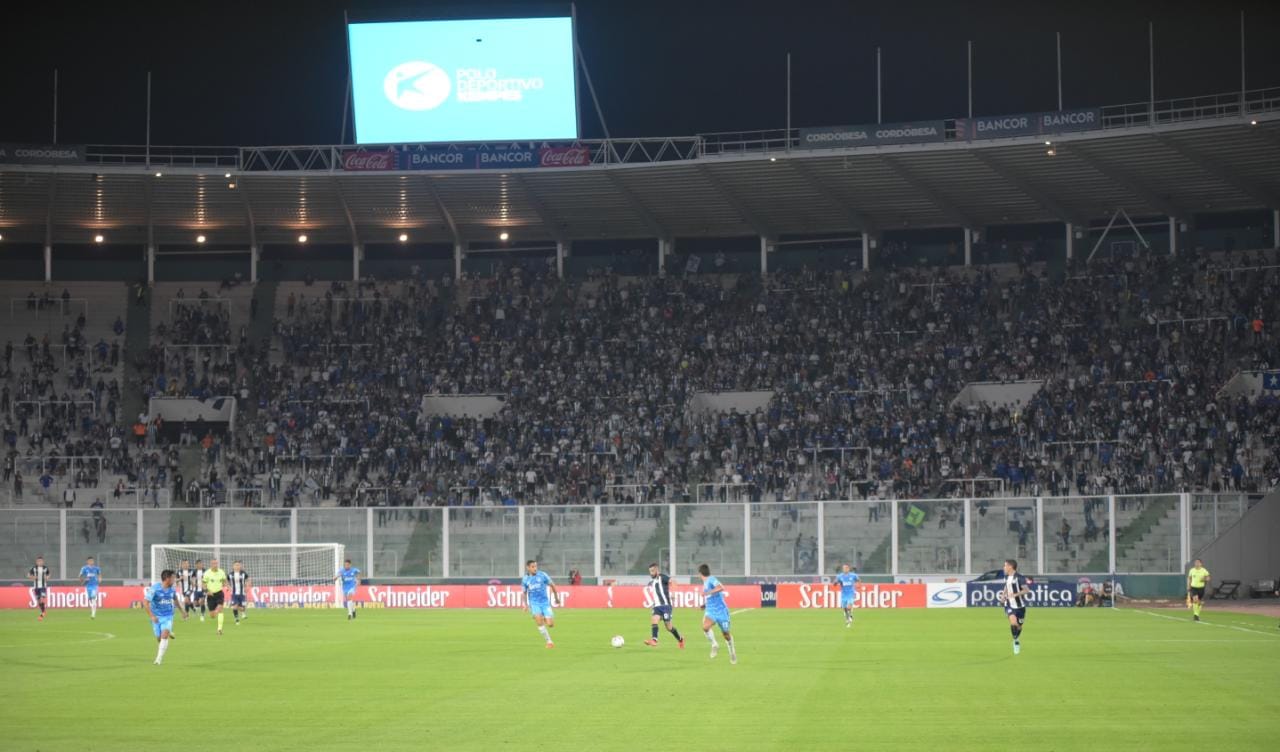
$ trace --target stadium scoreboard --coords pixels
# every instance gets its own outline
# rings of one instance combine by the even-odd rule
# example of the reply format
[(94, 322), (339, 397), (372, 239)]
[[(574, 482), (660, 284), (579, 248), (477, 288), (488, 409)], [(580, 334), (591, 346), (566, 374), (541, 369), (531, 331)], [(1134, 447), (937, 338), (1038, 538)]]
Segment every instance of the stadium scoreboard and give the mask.
[(356, 140), (360, 144), (389, 144), (442, 142), (571, 140), (579, 137), (572, 17), (539, 18), (373, 22), (347, 24)]

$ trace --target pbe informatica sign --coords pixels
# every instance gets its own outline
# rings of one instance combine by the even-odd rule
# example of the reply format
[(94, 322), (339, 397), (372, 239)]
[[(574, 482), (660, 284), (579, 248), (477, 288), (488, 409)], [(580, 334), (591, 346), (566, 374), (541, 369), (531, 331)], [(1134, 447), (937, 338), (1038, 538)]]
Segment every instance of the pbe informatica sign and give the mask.
[(420, 143), (442, 142), (563, 140), (578, 138), (572, 19), (566, 17), (545, 18), (359, 23), (348, 25), (356, 138), (362, 144)]

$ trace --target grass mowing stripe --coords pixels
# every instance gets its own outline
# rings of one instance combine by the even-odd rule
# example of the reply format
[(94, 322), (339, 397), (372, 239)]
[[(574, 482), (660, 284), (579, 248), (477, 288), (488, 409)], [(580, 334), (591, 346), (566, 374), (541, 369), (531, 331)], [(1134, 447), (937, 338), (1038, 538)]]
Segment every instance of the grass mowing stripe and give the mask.
[[(29, 613), (0, 611), (0, 643), (25, 646), (0, 652), (0, 672), (10, 690), (0, 707), (1, 749), (117, 752), (172, 746), (173, 728), (154, 720), (188, 698), (193, 708), (210, 707), (216, 720), (196, 721), (201, 730), (252, 749), (317, 752), (373, 747), (380, 752), (513, 748), (546, 743), (575, 750), (823, 750), (849, 747), (852, 732), (862, 749), (988, 751), (1003, 738), (999, 716), (1011, 695), (1039, 710), (1020, 715), (1018, 732), (1023, 748), (1078, 752), (1112, 749), (1152, 749), (1154, 728), (1159, 728), (1159, 750), (1271, 750), (1280, 702), (1277, 642), (1238, 630), (1206, 631), (1168, 619), (1120, 619), (1096, 609), (1034, 609), (1019, 657), (1011, 655), (1008, 625), (999, 609), (863, 610), (854, 629), (845, 629), (841, 610), (760, 609), (733, 625), (743, 660), (731, 667), (724, 652), (713, 662), (699, 639), (682, 651), (664, 634), (656, 649), (639, 645), (650, 629), (648, 609), (563, 610), (557, 614), (556, 649), (546, 651), (529, 617), (517, 611), (366, 610), (352, 623), (339, 610), (266, 609), (217, 638), (210, 623), (185, 623), (160, 667), (151, 665), (157, 648), (145, 616), (135, 611), (100, 611), (96, 623), (81, 611), (55, 611), (40, 625)], [(1189, 697), (1212, 702), (1215, 724), (1186, 709)], [(688, 630), (701, 619), (701, 611), (677, 608), (675, 624)], [(78, 644), (88, 629), (109, 630), (116, 639)], [(855, 731), (842, 713), (849, 702), (857, 707)], [(624, 649), (609, 647), (615, 633), (628, 638)], [(1078, 720), (1088, 719), (1090, 733), (1075, 733)]]

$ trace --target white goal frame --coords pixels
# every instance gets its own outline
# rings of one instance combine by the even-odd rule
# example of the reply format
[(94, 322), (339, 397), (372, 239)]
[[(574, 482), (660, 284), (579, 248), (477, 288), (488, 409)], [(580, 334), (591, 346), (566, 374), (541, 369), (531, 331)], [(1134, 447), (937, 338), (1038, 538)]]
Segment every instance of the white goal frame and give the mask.
[[(292, 549), (295, 554), (291, 557), (289, 578), (283, 579), (263, 578), (250, 571), (255, 583), (271, 586), (310, 585), (330, 584), (334, 592), (333, 607), (343, 607), (341, 584), (337, 580), (345, 555), (345, 545), (338, 543), (229, 544), (186, 544), (168, 543), (151, 545), (151, 581), (158, 581), (159, 574), (163, 569), (161, 562), (161, 551), (165, 549), (178, 550), (191, 554), (186, 557), (193, 561), (197, 558), (209, 559), (222, 558), (223, 551), (251, 549), (272, 550)], [(321, 578), (307, 578), (308, 582), (299, 582), (297, 551), (303, 549), (331, 549), (333, 555), (331, 573)]]

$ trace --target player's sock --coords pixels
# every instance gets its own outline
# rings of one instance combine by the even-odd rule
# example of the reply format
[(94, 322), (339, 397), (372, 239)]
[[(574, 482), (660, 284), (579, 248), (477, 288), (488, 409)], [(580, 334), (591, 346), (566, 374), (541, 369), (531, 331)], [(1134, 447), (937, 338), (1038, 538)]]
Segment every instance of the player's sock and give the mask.
[(158, 653), (155, 661), (158, 663), (162, 662), (164, 656), (167, 650), (168, 644), (168, 639), (166, 638), (159, 641)]
[(704, 633), (709, 642), (713, 647), (713, 648), (717, 646), (717, 642), (714, 637), (712, 630), (708, 629), (709, 630), (704, 630)]
[(45, 614), (46, 610), (46, 605), (44, 601), (42, 600), (39, 604), (39, 608), (42, 616)]
[(239, 624), (240, 618), (240, 611), (237, 609), (233, 609), (233, 616), (235, 623)]
[(651, 627), (651, 638), (656, 641), (658, 638), (659, 630), (658, 625), (654, 624)]
[(544, 637), (545, 642), (550, 643), (552, 642), (549, 632), (546, 626), (539, 626), (538, 629), (539, 633)]
[(217, 615), (217, 629), (222, 631), (224, 623), (224, 613), (220, 611)]
[(348, 614), (354, 618), (355, 614), (354, 601), (348, 601), (347, 606)]
[(1193, 604), (1193, 612), (1196, 617), (1200, 616), (1201, 612), (1201, 605), (1200, 601)]
[(726, 643), (731, 659), (736, 659), (736, 655), (735, 646), (734, 642), (732, 638), (726, 638)]
[(91, 599), (90, 602), (91, 618), (96, 618), (96, 599)]
[(672, 635), (678, 642), (682, 642), (683, 640), (678, 629), (672, 627), (671, 631)]

